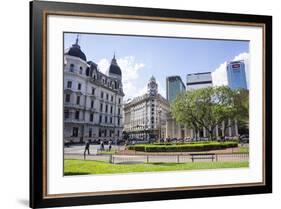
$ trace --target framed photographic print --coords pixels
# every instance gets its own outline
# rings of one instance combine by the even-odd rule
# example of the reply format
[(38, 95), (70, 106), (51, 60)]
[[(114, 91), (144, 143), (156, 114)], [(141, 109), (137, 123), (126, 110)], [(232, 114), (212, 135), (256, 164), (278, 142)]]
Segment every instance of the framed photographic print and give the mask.
[(30, 208), (130, 202), (263, 193), (272, 192), (272, 55), (272, 17), (268, 16), (129, 7), (35, 1), (30, 3), (30, 191)]

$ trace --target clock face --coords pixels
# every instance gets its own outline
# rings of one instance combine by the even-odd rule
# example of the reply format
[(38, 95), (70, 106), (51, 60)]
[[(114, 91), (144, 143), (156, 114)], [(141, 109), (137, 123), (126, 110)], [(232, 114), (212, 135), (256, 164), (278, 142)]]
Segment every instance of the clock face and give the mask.
[(151, 88), (155, 88), (157, 86), (153, 83), (151, 83)]

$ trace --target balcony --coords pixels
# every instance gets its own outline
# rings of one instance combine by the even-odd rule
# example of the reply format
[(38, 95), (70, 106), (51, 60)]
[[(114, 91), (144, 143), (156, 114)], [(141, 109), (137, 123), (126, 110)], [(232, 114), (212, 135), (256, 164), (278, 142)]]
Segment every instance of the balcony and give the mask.
[(75, 123), (78, 124), (76, 123), (80, 124), (84, 124), (85, 122), (85, 120), (84, 119), (80, 119), (66, 118), (65, 120), (64, 118), (64, 123)]
[(79, 105), (71, 103), (64, 102), (64, 107), (71, 108), (79, 109), (83, 110), (86, 108), (84, 106), (79, 104)]

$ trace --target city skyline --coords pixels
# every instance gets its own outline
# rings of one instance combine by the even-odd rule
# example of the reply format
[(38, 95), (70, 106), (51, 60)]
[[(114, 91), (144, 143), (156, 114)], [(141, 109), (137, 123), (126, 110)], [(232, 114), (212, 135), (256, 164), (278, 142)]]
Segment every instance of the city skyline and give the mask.
[[(79, 34), (79, 45), (86, 56), (88, 61), (93, 61), (97, 63), (101, 72), (106, 73), (114, 53), (118, 63), (122, 71), (123, 77), (123, 87), (125, 94), (125, 100), (144, 94), (147, 89), (146, 83), (152, 75), (156, 77), (156, 80), (159, 86), (159, 92), (162, 96), (166, 97), (166, 77), (176, 75), (180, 76), (186, 85), (186, 76), (188, 73), (209, 72), (215, 72), (216, 78), (213, 84), (224, 84), (224, 73), (222, 69), (228, 61), (247, 58), (249, 51), (249, 41), (240, 41), (218, 40), (178, 38), (129, 36), (111, 35)], [(65, 33), (64, 38), (64, 49), (71, 47), (77, 37), (77, 33)], [(248, 68), (246, 68), (246, 76), (248, 81)]]

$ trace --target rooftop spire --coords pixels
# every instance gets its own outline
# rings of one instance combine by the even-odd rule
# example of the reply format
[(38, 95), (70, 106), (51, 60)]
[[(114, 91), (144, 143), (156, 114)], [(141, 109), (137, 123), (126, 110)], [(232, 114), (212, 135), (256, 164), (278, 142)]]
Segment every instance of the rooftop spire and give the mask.
[(79, 34), (77, 34), (76, 40), (75, 44), (78, 45), (79, 39)]
[(117, 65), (117, 62), (115, 56), (115, 51), (112, 59), (111, 64), (113, 64)]

